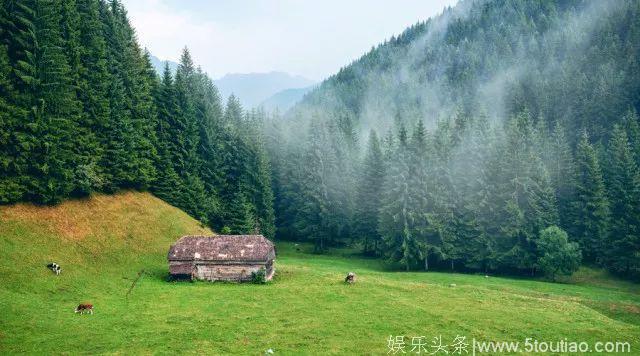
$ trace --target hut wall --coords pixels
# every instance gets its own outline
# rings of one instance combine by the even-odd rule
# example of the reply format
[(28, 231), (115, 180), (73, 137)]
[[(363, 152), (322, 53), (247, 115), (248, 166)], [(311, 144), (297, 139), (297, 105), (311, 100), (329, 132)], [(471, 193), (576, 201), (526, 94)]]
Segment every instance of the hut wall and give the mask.
[(198, 279), (213, 281), (221, 280), (222, 281), (244, 281), (251, 280), (252, 272), (256, 272), (265, 265), (261, 264), (196, 264), (195, 269), (195, 277)]
[(169, 261), (169, 268), (170, 274), (175, 277), (189, 277), (202, 280), (215, 281), (247, 281), (251, 280), (252, 272), (256, 272), (261, 268), (266, 268), (267, 279), (271, 279), (274, 271), (273, 264), (273, 259), (265, 264), (258, 263), (246, 264), (230, 264), (210, 263), (198, 261)]
[(169, 261), (169, 271), (172, 276), (187, 277), (187, 276), (192, 277), (194, 272), (194, 266), (192, 261)]

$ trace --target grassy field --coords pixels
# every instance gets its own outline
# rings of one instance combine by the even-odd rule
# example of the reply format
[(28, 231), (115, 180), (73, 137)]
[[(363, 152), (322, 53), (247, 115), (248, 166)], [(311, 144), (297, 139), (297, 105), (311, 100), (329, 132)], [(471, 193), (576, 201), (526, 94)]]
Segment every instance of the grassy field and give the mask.
[[(545, 341), (584, 341), (592, 345), (599, 341), (629, 341), (633, 354), (640, 354), (640, 286), (615, 280), (599, 271), (584, 269), (564, 283), (445, 273), (411, 273), (391, 271), (380, 261), (360, 258), (344, 250), (321, 256), (308, 253), (308, 247), (278, 243), (277, 276), (269, 285), (218, 283), (167, 283), (166, 253), (170, 244), (183, 234), (210, 232), (182, 212), (147, 194), (127, 193), (111, 197), (101, 196), (47, 208), (24, 205), (0, 208), (0, 354), (26, 353), (39, 354), (172, 354), (176, 353), (209, 354), (231, 353), (260, 355), (270, 348), (277, 354), (388, 354), (388, 337), (405, 335), (406, 351), (410, 355), (412, 336), (424, 336), (428, 349), (434, 337), (440, 336), (452, 355), (452, 342), (458, 335), (485, 341), (524, 341), (529, 338)], [(95, 304), (95, 314), (79, 316), (72, 309), (83, 300)], [(50, 260), (62, 264), (62, 273), (58, 278), (44, 267)], [(341, 281), (349, 270), (358, 273), (358, 283), (347, 286)], [(139, 272), (142, 276), (128, 295), (126, 295)]]

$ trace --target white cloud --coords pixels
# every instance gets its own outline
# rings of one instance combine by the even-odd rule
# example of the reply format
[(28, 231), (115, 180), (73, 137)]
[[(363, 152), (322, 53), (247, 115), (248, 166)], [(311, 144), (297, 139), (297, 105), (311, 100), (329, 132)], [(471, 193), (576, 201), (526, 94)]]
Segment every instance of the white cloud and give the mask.
[(319, 80), (335, 72), (342, 66), (357, 58), (374, 45), (416, 22), (440, 13), (444, 6), (454, 4), (457, 0), (405, 0), (399, 3), (383, 0), (353, 0), (349, 1), (333, 0), (316, 1), (274, 0), (223, 0), (219, 1), (169, 0), (125, 0), (124, 2), (141, 44), (149, 49), (153, 54), (162, 59), (177, 60), (181, 50), (185, 45), (189, 48), (196, 62), (214, 77), (234, 72), (263, 72), (278, 70), (300, 75)]

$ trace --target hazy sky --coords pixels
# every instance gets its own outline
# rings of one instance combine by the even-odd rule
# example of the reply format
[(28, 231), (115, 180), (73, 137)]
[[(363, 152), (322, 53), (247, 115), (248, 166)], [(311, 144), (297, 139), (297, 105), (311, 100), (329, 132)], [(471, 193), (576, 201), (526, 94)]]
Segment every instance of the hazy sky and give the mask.
[(394, 34), (398, 34), (409, 25), (441, 13), (445, 6), (453, 6), (457, 0), (263, 0), (123, 0), (142, 46), (147, 47), (153, 54), (162, 59), (177, 60), (182, 47), (188, 46), (196, 62), (214, 78), (230, 73), (267, 72), (277, 70), (301, 75), (314, 80), (320, 80), (334, 73), (341, 67), (356, 59), (373, 46)]

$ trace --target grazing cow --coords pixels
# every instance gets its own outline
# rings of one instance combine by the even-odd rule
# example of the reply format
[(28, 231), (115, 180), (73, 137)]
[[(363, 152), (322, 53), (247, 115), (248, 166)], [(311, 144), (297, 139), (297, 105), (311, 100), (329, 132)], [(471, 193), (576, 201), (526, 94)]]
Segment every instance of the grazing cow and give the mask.
[(53, 263), (49, 263), (47, 266), (49, 269), (57, 275), (59, 275), (61, 272), (61, 266), (54, 262)]
[(90, 313), (88, 314), (93, 314), (93, 306), (92, 304), (82, 303), (75, 308), (75, 313), (78, 313), (83, 314), (86, 312)]
[(345, 282), (351, 284), (355, 283), (356, 277), (355, 273), (351, 272), (349, 272), (345, 279)]

